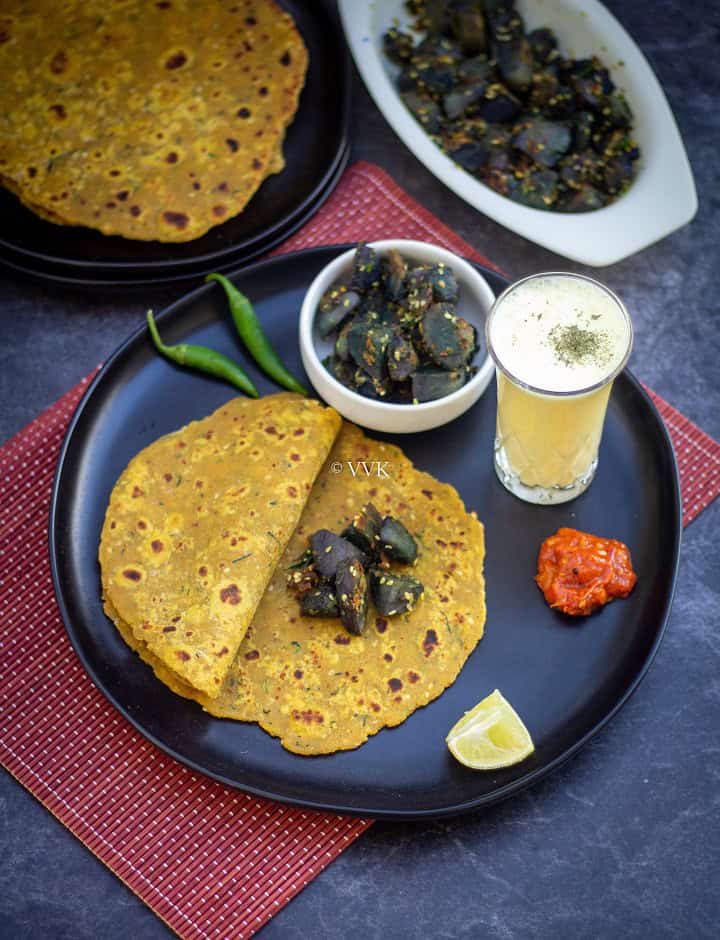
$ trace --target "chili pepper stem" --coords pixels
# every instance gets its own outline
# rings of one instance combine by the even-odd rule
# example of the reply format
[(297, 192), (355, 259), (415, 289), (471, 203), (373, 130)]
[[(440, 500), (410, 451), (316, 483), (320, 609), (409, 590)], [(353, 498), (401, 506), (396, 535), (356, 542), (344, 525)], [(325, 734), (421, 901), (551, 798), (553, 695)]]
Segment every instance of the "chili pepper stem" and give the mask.
[(154, 344), (157, 350), (163, 354), (166, 354), (169, 347), (164, 344), (159, 334), (154, 318), (152, 309), (148, 309), (146, 313), (146, 322)]

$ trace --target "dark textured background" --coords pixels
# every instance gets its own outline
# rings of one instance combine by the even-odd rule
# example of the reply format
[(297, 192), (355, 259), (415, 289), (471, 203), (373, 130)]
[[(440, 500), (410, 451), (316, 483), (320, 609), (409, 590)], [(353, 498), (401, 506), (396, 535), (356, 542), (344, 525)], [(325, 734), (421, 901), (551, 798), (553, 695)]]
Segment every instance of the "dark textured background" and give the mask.
[[(523, 938), (708, 938), (716, 936), (720, 905), (717, 888), (720, 872), (720, 765), (717, 732), (720, 722), (720, 559), (717, 549), (720, 501), (704, 513), (685, 533), (680, 578), (668, 633), (654, 665), (639, 690), (614, 721), (572, 761), (532, 790), (484, 813), (420, 826), (376, 824), (262, 930), (263, 938), (486, 937), (508, 940)], [(631, 365), (636, 374), (716, 438), (720, 438), (720, 341), (718, 287), (720, 228), (717, 151), (720, 140), (720, 6), (697, 0), (613, 0), (607, 4), (633, 36), (658, 75), (680, 127), (696, 178), (701, 208), (692, 224), (642, 253), (601, 271), (581, 268), (527, 242), (472, 210), (427, 173), (387, 126), (355, 74), (351, 159), (370, 159), (385, 168), (414, 197), (513, 276), (557, 268), (596, 274), (623, 297), (632, 313), (637, 337)], [(168, 929), (13, 779), (0, 774), (0, 937), (86, 940), (169, 937)], [(23, 280), (0, 270), (0, 441), (8, 438), (105, 358), (137, 326), (145, 307), (174, 299), (178, 290), (130, 295), (74, 294), (62, 287)]]

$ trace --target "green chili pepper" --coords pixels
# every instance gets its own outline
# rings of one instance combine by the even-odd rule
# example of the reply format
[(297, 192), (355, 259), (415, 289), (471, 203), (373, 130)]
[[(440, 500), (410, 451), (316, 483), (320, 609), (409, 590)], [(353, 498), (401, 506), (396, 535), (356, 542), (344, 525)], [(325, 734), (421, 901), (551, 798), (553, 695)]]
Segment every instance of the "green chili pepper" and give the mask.
[(198, 345), (180, 344), (172, 346), (165, 345), (160, 338), (151, 309), (146, 314), (147, 323), (154, 345), (160, 353), (178, 365), (191, 367), (227, 381), (234, 385), (251, 397), (258, 398), (259, 394), (254, 384), (244, 371), (234, 362), (224, 355), (208, 347)]
[(238, 333), (258, 365), (274, 380), (280, 385), (294, 392), (307, 396), (309, 393), (285, 367), (273, 349), (248, 298), (243, 294), (222, 274), (213, 273), (206, 276), (205, 281), (215, 280), (224, 288), (229, 304), (231, 315)]

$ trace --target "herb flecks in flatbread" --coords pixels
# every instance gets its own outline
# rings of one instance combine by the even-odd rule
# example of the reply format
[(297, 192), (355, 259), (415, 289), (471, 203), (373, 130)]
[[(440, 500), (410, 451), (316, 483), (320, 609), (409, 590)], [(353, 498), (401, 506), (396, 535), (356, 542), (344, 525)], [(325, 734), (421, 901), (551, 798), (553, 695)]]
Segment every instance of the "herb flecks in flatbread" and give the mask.
[(132, 460), (112, 490), (102, 533), (99, 556), (105, 605), (113, 619), (122, 620), (127, 634), (156, 657), (180, 681), (210, 697), (217, 695), (275, 568), (297, 524), (316, 477), (324, 463), (341, 423), (336, 411), (288, 392), (256, 400), (234, 399), (210, 415), (154, 442)]
[[(286, 749), (304, 755), (325, 754), (356, 747), (383, 728), (398, 725), (420, 707), (438, 697), (454, 680), (483, 634), (486, 610), (483, 572), (485, 532), (474, 514), (467, 512), (455, 489), (416, 469), (398, 447), (368, 438), (355, 426), (344, 424), (284, 553), (277, 566), (218, 695), (211, 699), (178, 682), (134, 634), (128, 641), (174, 691), (197, 700), (213, 715), (256, 723), (279, 738)], [(306, 548), (308, 535), (323, 527), (342, 532), (370, 500), (385, 514), (400, 518), (420, 544), (417, 563), (407, 570), (426, 587), (422, 600), (411, 612), (390, 618), (376, 613), (362, 636), (353, 636), (323, 610), (316, 616), (301, 616), (296, 597), (285, 588), (288, 570)], [(336, 474), (331, 469), (350, 461), (384, 460), (392, 470), (387, 479)], [(122, 632), (128, 633), (115, 611), (108, 610)]]
[(193, 240), (242, 211), (265, 178), (284, 169), (282, 146), (286, 128), (295, 116), (307, 66), (307, 51), (291, 17), (272, 0), (168, 0), (159, 4), (136, 0), (40, 0), (21, 14), (0, 14), (0, 73), (3, 77), (0, 122), (0, 181), (41, 217), (57, 223), (84, 226), (131, 239), (181, 242)]

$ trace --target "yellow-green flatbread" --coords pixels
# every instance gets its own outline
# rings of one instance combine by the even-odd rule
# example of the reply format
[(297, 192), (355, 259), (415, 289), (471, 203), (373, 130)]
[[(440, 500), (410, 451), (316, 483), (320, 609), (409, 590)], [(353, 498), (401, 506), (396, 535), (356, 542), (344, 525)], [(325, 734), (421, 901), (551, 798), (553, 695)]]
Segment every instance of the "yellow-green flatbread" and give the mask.
[[(399, 448), (367, 438), (357, 427), (345, 424), (316, 482), (298, 525), (276, 569), (218, 696), (210, 699), (177, 682), (135, 637), (129, 642), (175, 692), (198, 700), (212, 715), (254, 722), (281, 739), (284, 748), (302, 754), (322, 754), (356, 747), (381, 728), (400, 724), (416, 709), (437, 697), (455, 678), (483, 634), (485, 615), (483, 527), (474, 515), (467, 513), (455, 489), (415, 469)], [(309, 535), (323, 527), (338, 533), (369, 500), (382, 512), (400, 518), (419, 542), (418, 562), (408, 570), (425, 584), (425, 594), (411, 613), (394, 617), (372, 615), (364, 636), (351, 636), (337, 620), (299, 616), (298, 600), (286, 587), (287, 568), (307, 547)], [(107, 610), (124, 633), (116, 611)], [(388, 476), (378, 475), (378, 461)], [(364, 461), (369, 475), (357, 464)]]
[(278, 561), (292, 533), (341, 424), (338, 413), (294, 394), (282, 393), (255, 401), (237, 397), (210, 415), (154, 442), (132, 460), (112, 490), (102, 532), (99, 556), (104, 600), (135, 638), (181, 681), (211, 697), (216, 696)]
[(242, 211), (264, 179), (283, 168), (282, 146), (286, 129), (296, 113), (308, 62), (307, 50), (291, 16), (271, 0), (67, 0), (39, 0), (31, 5), (4, 3), (0, 6), (0, 181), (41, 217), (57, 223), (82, 225), (132, 239), (180, 242), (194, 239)]

